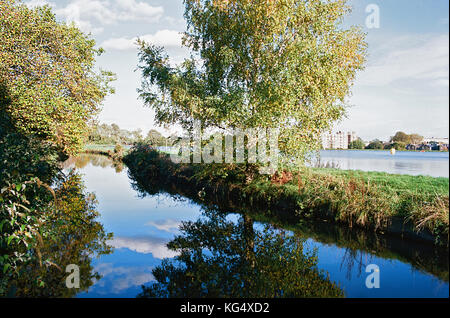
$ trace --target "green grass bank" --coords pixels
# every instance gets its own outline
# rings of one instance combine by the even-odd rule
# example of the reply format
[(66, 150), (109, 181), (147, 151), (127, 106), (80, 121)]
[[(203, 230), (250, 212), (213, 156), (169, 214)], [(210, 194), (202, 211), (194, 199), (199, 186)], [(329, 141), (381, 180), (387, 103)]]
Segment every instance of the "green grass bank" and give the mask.
[(117, 145), (103, 144), (86, 144), (83, 149), (82, 153), (88, 154), (92, 154), (103, 155), (109, 157), (115, 161), (121, 161), (123, 157), (127, 154), (128, 150), (124, 148), (125, 147), (119, 144)]
[(440, 245), (448, 245), (449, 205), (449, 178), (437, 178), (422, 176), (395, 175), (377, 172), (368, 172), (318, 168), (304, 168), (299, 171), (285, 171), (277, 177), (258, 174), (256, 167), (246, 167), (242, 165), (208, 164), (174, 164), (168, 154), (163, 154), (144, 145), (138, 145), (130, 150), (123, 160), (128, 167), (133, 178), (148, 189), (156, 189), (175, 187), (185, 189), (184, 195), (203, 198), (211, 202), (232, 202), (232, 205), (259, 211), (266, 217), (275, 216), (293, 224), (297, 223), (304, 219), (320, 220), (377, 232), (394, 234), (418, 240), (432, 241)]

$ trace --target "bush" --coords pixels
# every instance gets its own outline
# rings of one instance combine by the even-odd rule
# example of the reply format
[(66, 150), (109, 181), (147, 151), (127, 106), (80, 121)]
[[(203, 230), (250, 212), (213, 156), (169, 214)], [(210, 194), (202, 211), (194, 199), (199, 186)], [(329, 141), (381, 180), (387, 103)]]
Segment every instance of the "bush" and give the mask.
[(371, 142), (370, 142), (368, 146), (366, 146), (366, 149), (383, 149), (384, 147), (382, 142), (378, 140), (376, 140)]
[(349, 145), (349, 149), (364, 149), (365, 145), (363, 141), (360, 139), (352, 141)]
[(396, 150), (406, 150), (406, 143), (402, 142), (395, 142), (393, 143), (388, 144), (383, 148), (388, 150), (394, 148)]
[(114, 153), (117, 154), (122, 154), (124, 149), (123, 150), (123, 146), (120, 144), (116, 144), (114, 148)]

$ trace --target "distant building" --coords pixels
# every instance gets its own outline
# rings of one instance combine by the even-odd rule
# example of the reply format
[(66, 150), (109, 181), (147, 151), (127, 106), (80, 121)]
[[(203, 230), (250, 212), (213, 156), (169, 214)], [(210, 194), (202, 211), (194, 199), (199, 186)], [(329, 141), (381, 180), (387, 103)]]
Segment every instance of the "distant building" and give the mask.
[(406, 146), (406, 150), (418, 150), (418, 147), (420, 146), (413, 144), (409, 144), (407, 145)]
[(339, 131), (335, 133), (329, 132), (322, 135), (322, 144), (324, 149), (348, 149), (351, 142), (357, 140), (357, 136), (355, 132), (345, 132)]
[(443, 144), (449, 144), (449, 138), (440, 138), (432, 137), (430, 138), (424, 138), (423, 143), (428, 144), (432, 143)]
[(426, 150), (428, 151), (433, 150), (433, 145), (429, 144), (423, 144), (419, 146), (419, 148), (418, 146), (416, 150)]
[(440, 144), (439, 146), (439, 150), (442, 151), (449, 151), (449, 144)]
[(415, 144), (410, 144), (406, 145), (406, 150), (421, 150), (419, 151), (425, 150), (444, 151), (448, 151), (449, 147), (449, 144), (438, 143), (434, 141), (433, 141), (429, 143)]

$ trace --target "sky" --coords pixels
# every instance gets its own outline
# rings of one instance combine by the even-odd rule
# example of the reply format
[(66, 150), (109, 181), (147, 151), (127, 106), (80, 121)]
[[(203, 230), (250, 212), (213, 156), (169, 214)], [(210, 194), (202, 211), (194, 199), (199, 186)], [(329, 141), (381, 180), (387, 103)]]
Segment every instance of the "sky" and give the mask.
[[(369, 57), (364, 71), (359, 72), (348, 101), (351, 106), (345, 119), (335, 125), (334, 130), (354, 131), (364, 140), (369, 141), (374, 139), (387, 140), (398, 131), (409, 133), (418, 133), (425, 137), (449, 137), (449, 0), (349, 0), (354, 10), (345, 20), (345, 25), (360, 25), (367, 34)], [(180, 131), (173, 127), (166, 129), (155, 125), (153, 111), (143, 106), (143, 102), (138, 97), (137, 89), (140, 85), (140, 73), (136, 69), (138, 63), (137, 48), (134, 43), (138, 37), (157, 45), (165, 47), (174, 64), (182, 61), (189, 51), (181, 46), (181, 34), (187, 28), (183, 17), (184, 9), (183, 0), (29, 0), (24, 2), (30, 7), (47, 4), (52, 7), (58, 20), (65, 22), (73, 22), (83, 31), (89, 33), (106, 52), (96, 60), (98, 67), (116, 73), (118, 79), (113, 84), (117, 92), (105, 99), (99, 118), (100, 123), (115, 123), (128, 130), (142, 129), (145, 135), (149, 129), (155, 128), (165, 135)], [(378, 11), (379, 23), (374, 23), (374, 17)], [(373, 4), (379, 10), (373, 11)]]

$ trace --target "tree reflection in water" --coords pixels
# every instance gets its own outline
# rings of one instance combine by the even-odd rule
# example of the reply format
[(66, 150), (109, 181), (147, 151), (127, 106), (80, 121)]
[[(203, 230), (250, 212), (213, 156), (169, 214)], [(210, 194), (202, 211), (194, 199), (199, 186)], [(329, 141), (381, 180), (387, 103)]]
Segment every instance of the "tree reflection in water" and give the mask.
[[(16, 278), (9, 283), (9, 295), (17, 297), (72, 297), (82, 291), (87, 291), (96, 280), (100, 279), (100, 275), (95, 272), (91, 263), (95, 256), (111, 253), (112, 249), (106, 242), (112, 238), (112, 234), (104, 231), (102, 224), (95, 220), (97, 216), (95, 195), (85, 193), (80, 175), (72, 172), (65, 179), (60, 181), (55, 194), (57, 199), (55, 207), (40, 230), (43, 235), (43, 245), (30, 249), (29, 253), (41, 253), (41, 262), (37, 257), (33, 262), (22, 265)], [(65, 271), (68, 264), (74, 264), (79, 266), (80, 280), (80, 288), (74, 288), (70, 289), (66, 287), (66, 277), (70, 274)]]
[(71, 157), (62, 164), (63, 168), (68, 168), (73, 166), (78, 169), (82, 169), (89, 164), (93, 165), (95, 167), (99, 167), (106, 168), (113, 167), (117, 173), (122, 172), (124, 168), (124, 164), (119, 161), (113, 161), (111, 158), (104, 155), (96, 154), (80, 154), (75, 157)]
[(330, 280), (326, 272), (318, 269), (316, 251), (306, 250), (304, 246), (305, 240), (267, 225), (263, 230), (255, 230), (253, 221), (248, 215), (240, 216), (239, 221), (236, 223), (227, 219), (226, 215), (212, 210), (207, 210), (197, 222), (183, 222), (180, 228), (181, 234), (168, 243), (168, 248), (181, 253), (173, 259), (166, 259), (152, 271), (156, 282), (149, 286), (143, 286), (143, 291), (138, 297), (343, 297), (343, 291)]

